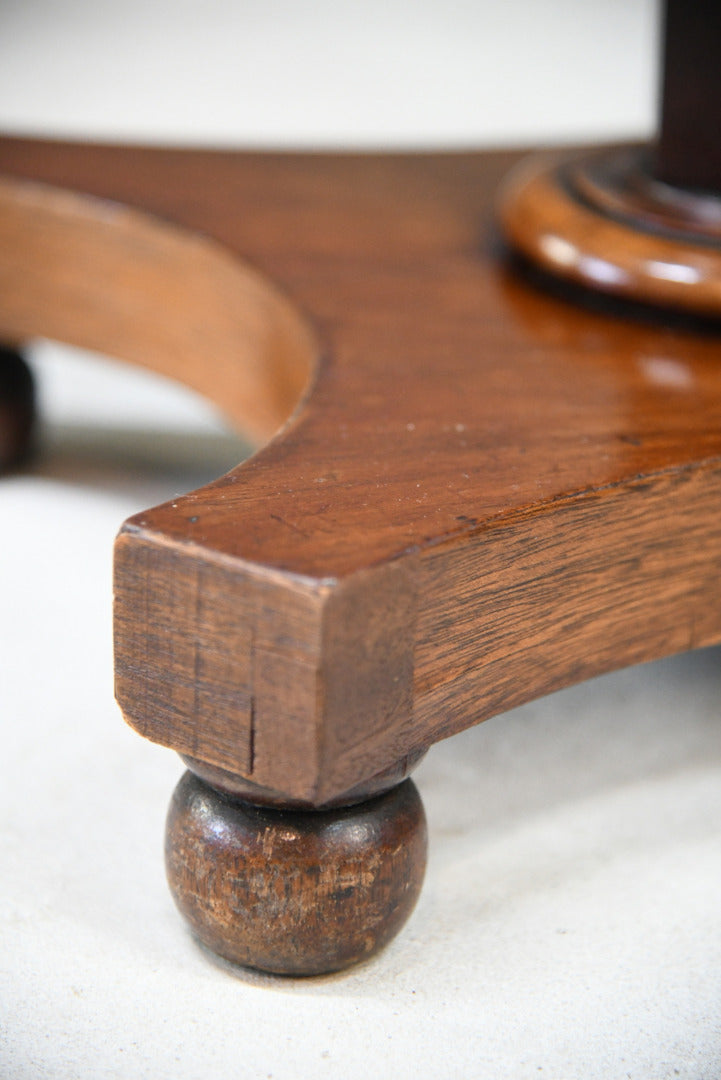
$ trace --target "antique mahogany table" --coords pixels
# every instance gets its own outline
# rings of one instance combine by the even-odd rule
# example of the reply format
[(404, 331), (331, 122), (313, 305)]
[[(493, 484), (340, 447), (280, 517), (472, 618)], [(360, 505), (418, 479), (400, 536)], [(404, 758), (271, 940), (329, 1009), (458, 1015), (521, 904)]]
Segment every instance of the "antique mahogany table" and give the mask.
[[(0, 143), (0, 331), (9, 345), (0, 358), (1, 459), (8, 465), (28, 447), (33, 387), (14, 345), (39, 334), (99, 350), (180, 379), (217, 403), (262, 449), (220, 480), (127, 520), (117, 538), (115, 558), (116, 691), (124, 716), (140, 733), (179, 752), (189, 767), (172, 800), (166, 842), (168, 876), (176, 901), (201, 939), (227, 958), (269, 971), (303, 974), (337, 969), (371, 954), (397, 932), (415, 903), (425, 866), (425, 819), (409, 771), (433, 743), (515, 705), (603, 671), (720, 641), (721, 376), (718, 333), (720, 201), (694, 165), (709, 165), (704, 149), (680, 148), (667, 103), (659, 153), (629, 148), (551, 159), (514, 173), (519, 153), (371, 154), (257, 154), (136, 148), (6, 139)], [(667, 86), (689, 58), (669, 50)], [(542, 270), (511, 254), (498, 225), (499, 208), (507, 237)], [(674, 42), (692, 40), (692, 18)]]

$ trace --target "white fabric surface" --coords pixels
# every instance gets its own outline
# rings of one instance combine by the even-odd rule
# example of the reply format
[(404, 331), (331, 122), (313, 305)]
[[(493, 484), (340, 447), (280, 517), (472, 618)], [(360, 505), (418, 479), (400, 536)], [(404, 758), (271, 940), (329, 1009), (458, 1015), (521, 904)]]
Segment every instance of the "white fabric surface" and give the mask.
[[(110, 560), (113, 535), (124, 516), (216, 475), (241, 453), (201, 404), (153, 381), (40, 343), (35, 351), (47, 421), (43, 451), (27, 470), (0, 483), (0, 713), (3, 736), (0, 793), (0, 1078), (361, 1078), (690, 1078), (721, 1077), (721, 654), (713, 649), (609, 676), (515, 711), (434, 748), (416, 773), (430, 822), (430, 864), (420, 903), (404, 933), (376, 960), (342, 975), (312, 980), (282, 980), (231, 969), (197, 947), (176, 915), (163, 878), (161, 847), (165, 807), (182, 767), (173, 754), (148, 744), (124, 727), (112, 698), (110, 643)], [(81, 134), (236, 142), (501, 141), (641, 131), (650, 124), (653, 4), (510, 1), (503, 4), (401, 5), (342, 5), (155, 3), (5, 2), (0, 8), (0, 126)]]

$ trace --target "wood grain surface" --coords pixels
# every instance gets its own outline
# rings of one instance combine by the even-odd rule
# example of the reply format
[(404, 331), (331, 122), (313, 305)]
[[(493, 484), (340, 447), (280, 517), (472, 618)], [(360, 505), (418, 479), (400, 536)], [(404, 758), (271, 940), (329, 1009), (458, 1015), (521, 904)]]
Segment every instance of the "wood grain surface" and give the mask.
[(418, 790), (410, 779), (383, 795), (352, 808), (307, 812), (271, 810), (228, 799), (187, 771), (174, 792), (168, 816), (165, 842), (167, 879), (177, 905), (195, 933), (208, 947), (231, 961), (277, 974), (304, 975), (332, 972), (369, 958), (395, 936), (414, 908), (424, 879), (428, 828)]
[[(115, 556), (117, 696), (128, 721), (154, 740), (292, 798), (320, 805), (436, 741), (513, 705), (599, 672), (720, 640), (721, 370), (716, 326), (547, 288), (508, 260), (493, 218), (498, 185), (519, 154), (344, 155), (248, 154), (74, 146), (3, 140), (0, 167), (15, 185), (7, 215), (30, 179), (35, 202), (53, 203), (57, 185), (137, 208), (158, 241), (151, 286), (173, 279), (174, 260), (163, 261), (162, 220), (187, 253), (190, 274), (198, 235), (258, 284), (252, 296), (238, 288), (255, 326), (274, 325), (261, 297), (274, 296), (289, 328), (275, 368), (286, 372), (283, 402), (291, 420), (252, 459), (211, 486), (132, 518), (122, 529)], [(67, 340), (83, 340), (83, 325), (130, 296), (123, 320), (135, 319), (136, 361), (167, 372), (173, 364), (172, 346), (156, 345), (168, 312), (147, 302), (137, 311), (137, 284), (129, 257), (62, 329)], [(0, 330), (51, 332), (59, 325), (51, 287), (24, 291), (22, 321), (10, 281), (27, 262), (19, 229), (0, 254)], [(228, 367), (214, 368), (217, 313), (212, 304), (180, 327), (184, 356), (197, 355), (198, 373), (188, 381), (229, 406)], [(264, 355), (257, 342), (238, 357), (243, 394), (258, 391), (243, 374)], [(241, 423), (253, 406), (246, 399), (228, 409)]]

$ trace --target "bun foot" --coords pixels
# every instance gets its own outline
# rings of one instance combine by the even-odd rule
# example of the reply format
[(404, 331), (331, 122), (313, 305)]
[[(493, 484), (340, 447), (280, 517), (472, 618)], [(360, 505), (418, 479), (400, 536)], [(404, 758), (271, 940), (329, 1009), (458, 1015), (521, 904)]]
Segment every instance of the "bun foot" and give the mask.
[(426, 862), (427, 834), (424, 810), (416, 787), (409, 779), (383, 795), (352, 807), (321, 811), (287, 811), (257, 807), (226, 796), (187, 771), (175, 790), (169, 811), (166, 835), (166, 870), (175, 902), (198, 938), (219, 955), (238, 964), (273, 973), (299, 976), (334, 972), (369, 957), (390, 941), (406, 921), (420, 893)]
[(31, 371), (18, 350), (8, 346), (0, 346), (0, 473), (19, 464), (29, 453), (35, 414), (35, 397), (34, 382)]

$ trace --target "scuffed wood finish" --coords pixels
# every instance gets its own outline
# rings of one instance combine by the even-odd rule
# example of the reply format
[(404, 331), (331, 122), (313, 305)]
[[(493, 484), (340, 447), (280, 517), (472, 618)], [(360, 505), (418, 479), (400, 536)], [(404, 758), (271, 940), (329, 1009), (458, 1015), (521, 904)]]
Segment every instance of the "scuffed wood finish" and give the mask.
[[(716, 329), (691, 319), (672, 322), (600, 299), (591, 307), (543, 290), (508, 267), (492, 221), (498, 186), (518, 154), (361, 156), (265, 155), (62, 146), (9, 140), (0, 144), (0, 163), (6, 174), (126, 203), (171, 222), (186, 238), (200, 232), (231, 261), (242, 259), (283, 295), (297, 322), (284, 348), (320, 341), (310, 390), (280, 434), (248, 462), (211, 486), (129, 520), (115, 551), (117, 695), (127, 719), (148, 737), (305, 806), (330, 802), (434, 742), (508, 707), (602, 671), (721, 640), (719, 497), (721, 493), (721, 369)], [(158, 360), (151, 344), (166, 313), (146, 304), (138, 321), (147, 347), (134, 358), (166, 371), (172, 353)], [(92, 295), (93, 319), (135, 292), (121, 274)], [(50, 288), (23, 300), (36, 333), (55, 322)], [(209, 308), (207, 321), (193, 320), (190, 345), (205, 371), (204, 334), (212, 338), (217, 312)], [(19, 235), (15, 248), (0, 250), (3, 281), (23, 259)], [(206, 390), (223, 405), (228, 391), (207, 367)], [(65, 335), (77, 340), (87, 313), (77, 309)], [(19, 325), (6, 307), (0, 315), (0, 331)], [(250, 311), (260, 324), (266, 316), (254, 299)]]
[(372, 956), (396, 935), (409, 916), (420, 892), (426, 864), (427, 828), (420, 795), (410, 779), (388, 793), (349, 809), (307, 812), (271, 810), (228, 799), (188, 772), (180, 781), (172, 799), (166, 830), (166, 870), (174, 900), (198, 938), (215, 952), (236, 963), (283, 975), (310, 975), (335, 971)]

